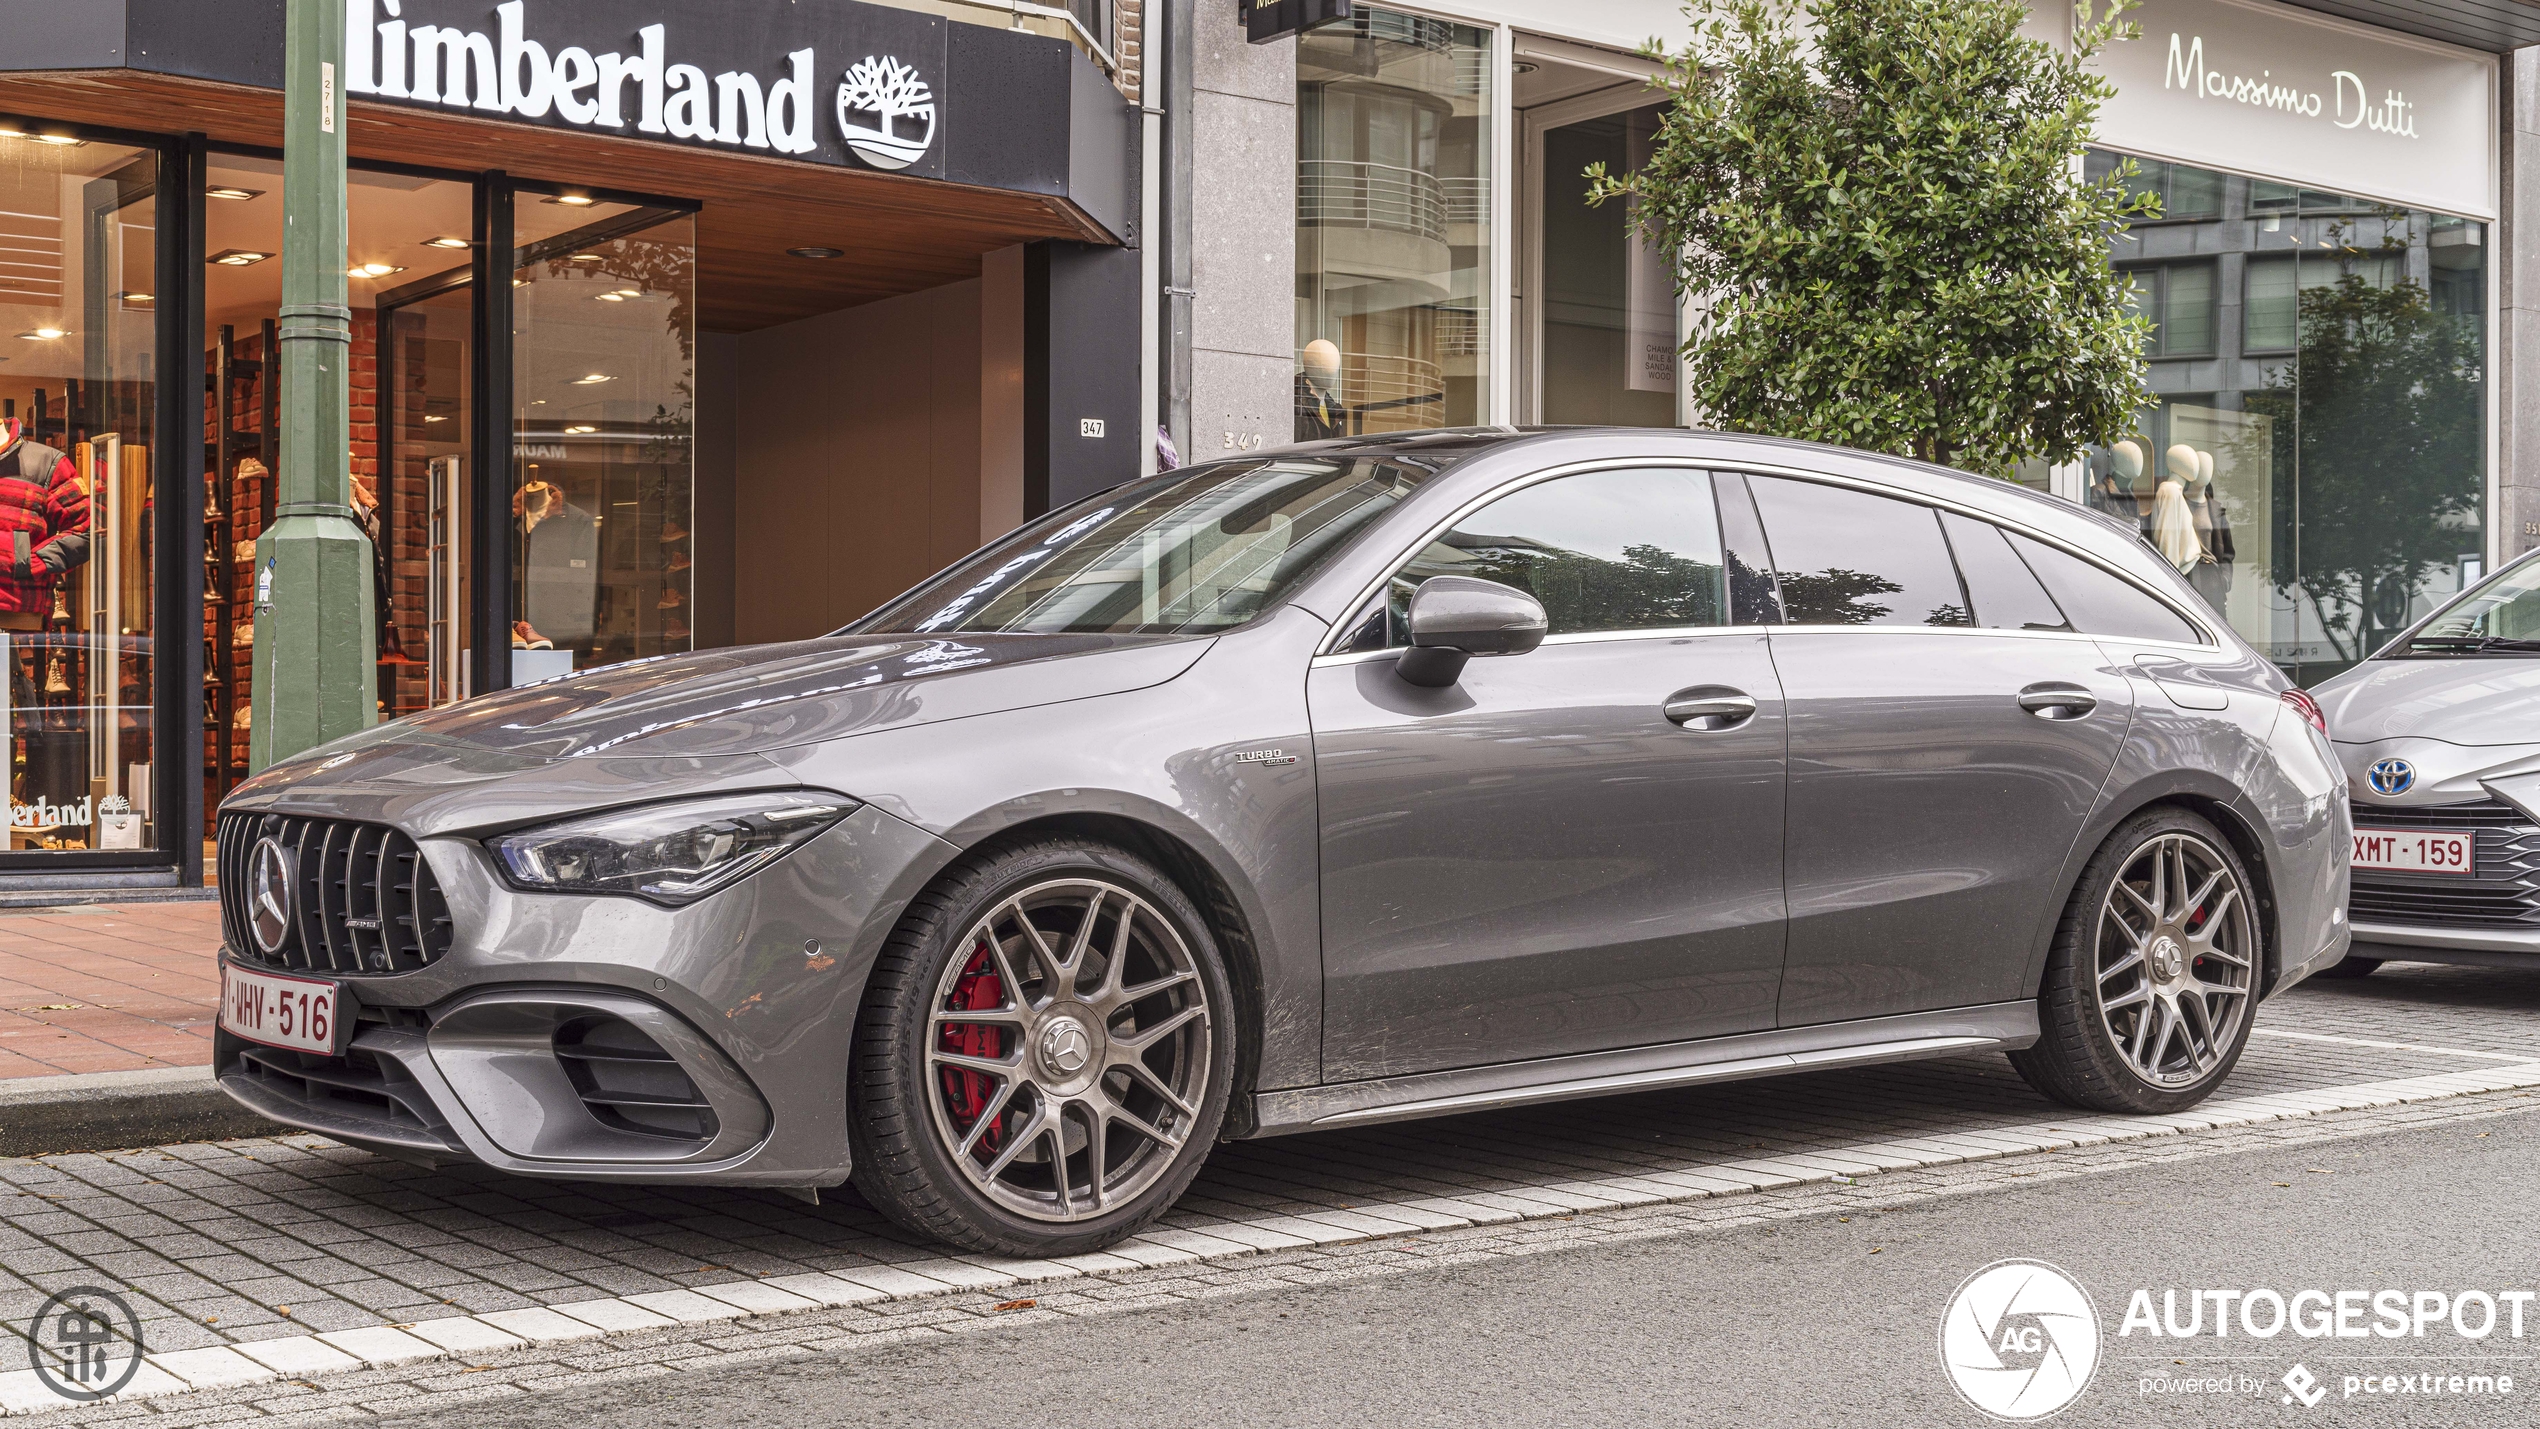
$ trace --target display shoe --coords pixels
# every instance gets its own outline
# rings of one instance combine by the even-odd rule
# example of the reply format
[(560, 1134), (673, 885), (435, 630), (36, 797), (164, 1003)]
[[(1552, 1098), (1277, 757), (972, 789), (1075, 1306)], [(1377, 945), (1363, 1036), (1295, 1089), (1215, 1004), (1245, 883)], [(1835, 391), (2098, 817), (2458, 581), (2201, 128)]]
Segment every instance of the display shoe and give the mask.
[(656, 609), (675, 609), (684, 605), (684, 598), (676, 585), (665, 585), (656, 603)]
[(687, 553), (683, 551), (672, 555), (667, 562), (666, 569), (673, 572), (687, 570), (691, 565), (691, 560)]
[(252, 621), (242, 621), (233, 626), (232, 643), (233, 648), (251, 648), (254, 642), (254, 629)]
[(545, 650), (554, 648), (552, 641), (541, 635), (525, 619), (513, 622), (513, 649)]
[(659, 538), (660, 542), (665, 544), (686, 539), (689, 533), (685, 525), (673, 518), (665, 518)]
[(675, 642), (686, 642), (690, 636), (690, 631), (683, 621), (674, 616), (665, 618), (663, 626), (663, 639)]
[(53, 621), (67, 623), (70, 617), (67, 601), (66, 589), (57, 583), (52, 590), (52, 606), (49, 619)]
[(207, 480), (206, 489), (206, 497), (203, 518), (207, 523), (220, 521), (225, 518), (218, 501), (216, 488)]
[(48, 663), (44, 694), (49, 695), (66, 695), (72, 691), (66, 677), (63, 657), (57, 652)]

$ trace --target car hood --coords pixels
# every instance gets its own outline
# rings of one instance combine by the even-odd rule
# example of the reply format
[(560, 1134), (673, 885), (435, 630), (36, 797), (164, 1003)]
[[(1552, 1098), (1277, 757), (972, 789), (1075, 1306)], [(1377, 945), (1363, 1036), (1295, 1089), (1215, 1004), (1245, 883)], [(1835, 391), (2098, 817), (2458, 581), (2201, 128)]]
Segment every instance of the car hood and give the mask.
[(394, 821), (419, 831), (453, 821), (489, 824), (549, 810), (609, 803), (612, 790), (662, 792), (793, 783), (763, 752), (871, 732), (1131, 691), (1171, 680), (1198, 661), (1211, 639), (1093, 635), (964, 635), (960, 636), (846, 636), (630, 661), (497, 693), (375, 727), (281, 762), (239, 787), (224, 808), (291, 809)]
[(2343, 744), (2368, 744), (2395, 738), (2429, 739), (2462, 746), (2524, 745), (2540, 739), (2540, 658), (2471, 658), (2370, 660), (2326, 681), (2312, 691), (2324, 711), (2333, 741)]

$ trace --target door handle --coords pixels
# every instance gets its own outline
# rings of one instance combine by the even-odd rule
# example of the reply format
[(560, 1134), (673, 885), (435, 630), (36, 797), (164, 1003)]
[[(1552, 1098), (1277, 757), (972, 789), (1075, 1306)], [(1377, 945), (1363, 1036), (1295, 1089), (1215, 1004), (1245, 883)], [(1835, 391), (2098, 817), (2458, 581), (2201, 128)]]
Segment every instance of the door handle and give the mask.
[(2078, 719), (2090, 713), (2098, 703), (2096, 696), (2080, 686), (2066, 683), (2048, 682), (2030, 685), (2019, 692), (2016, 700), (2022, 709), (2042, 718), (2053, 720)]
[(1662, 709), (1666, 719), (1684, 728), (1699, 732), (1715, 732), (1732, 728), (1751, 719), (1759, 709), (1757, 701), (1743, 692), (1716, 687), (1684, 692), (1667, 700)]

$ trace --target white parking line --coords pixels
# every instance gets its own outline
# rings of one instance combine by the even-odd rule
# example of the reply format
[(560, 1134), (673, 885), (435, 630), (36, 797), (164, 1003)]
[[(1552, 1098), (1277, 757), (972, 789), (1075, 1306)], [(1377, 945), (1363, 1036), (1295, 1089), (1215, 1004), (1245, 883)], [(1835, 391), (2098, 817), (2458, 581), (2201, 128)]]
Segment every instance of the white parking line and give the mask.
[(2470, 1049), (2375, 1040), (2264, 1027), (2252, 1027), (2252, 1035), (2381, 1050), (2391, 1050), (2517, 1063), (2534, 1060), (2540, 1053), (2509, 1054)]

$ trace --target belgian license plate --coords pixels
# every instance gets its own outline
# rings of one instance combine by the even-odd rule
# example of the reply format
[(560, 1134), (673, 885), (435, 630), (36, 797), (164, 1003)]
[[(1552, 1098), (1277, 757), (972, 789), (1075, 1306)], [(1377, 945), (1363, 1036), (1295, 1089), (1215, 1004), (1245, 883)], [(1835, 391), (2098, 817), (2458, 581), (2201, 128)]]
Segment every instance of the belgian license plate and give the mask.
[(333, 982), (255, 972), (223, 964), (219, 1024), (224, 1031), (260, 1044), (333, 1057), (338, 1051), (338, 986)]
[(2469, 833), (2358, 829), (2354, 832), (2352, 866), (2358, 869), (2470, 875), (2474, 873), (2474, 839)]

